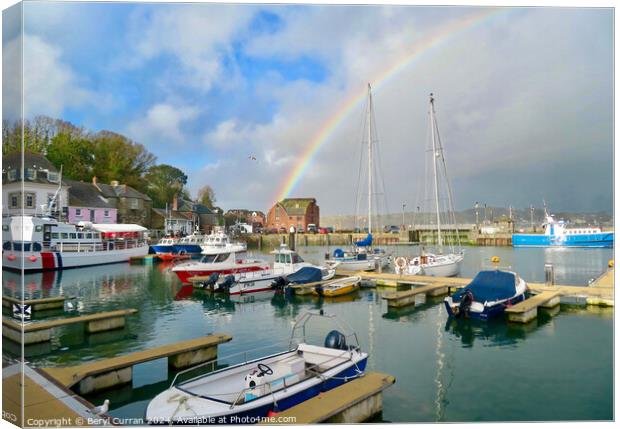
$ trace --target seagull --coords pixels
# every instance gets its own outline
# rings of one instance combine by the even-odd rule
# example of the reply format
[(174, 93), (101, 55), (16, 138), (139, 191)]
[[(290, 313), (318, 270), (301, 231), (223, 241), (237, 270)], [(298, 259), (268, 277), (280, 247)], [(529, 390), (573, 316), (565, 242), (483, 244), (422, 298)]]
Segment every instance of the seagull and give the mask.
[(104, 403), (100, 406), (95, 407), (89, 410), (88, 411), (93, 414), (97, 415), (101, 415), (107, 413), (109, 409), (109, 403), (110, 403), (109, 399), (105, 399)]
[(255, 161), (256, 161), (256, 157), (254, 156), (248, 156), (248, 159)]

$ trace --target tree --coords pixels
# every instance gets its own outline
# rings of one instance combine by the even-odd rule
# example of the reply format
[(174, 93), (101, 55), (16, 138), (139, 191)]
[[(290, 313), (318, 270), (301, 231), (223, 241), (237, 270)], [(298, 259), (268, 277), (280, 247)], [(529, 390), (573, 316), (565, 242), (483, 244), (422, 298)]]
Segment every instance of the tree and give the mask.
[(48, 147), (46, 156), (50, 162), (58, 168), (62, 165), (63, 169), (63, 177), (74, 180), (91, 181), (93, 174), (93, 143), (84, 137), (74, 136), (67, 132), (62, 132), (53, 137)]
[(170, 204), (175, 195), (186, 196), (187, 194), (184, 190), (184, 185), (186, 185), (188, 179), (184, 172), (177, 168), (166, 164), (161, 164), (150, 167), (144, 177), (147, 184), (146, 193), (153, 201), (153, 207), (165, 207), (166, 203)]
[(214, 190), (208, 185), (204, 185), (198, 192), (198, 199), (200, 203), (210, 208), (213, 208), (216, 201)]

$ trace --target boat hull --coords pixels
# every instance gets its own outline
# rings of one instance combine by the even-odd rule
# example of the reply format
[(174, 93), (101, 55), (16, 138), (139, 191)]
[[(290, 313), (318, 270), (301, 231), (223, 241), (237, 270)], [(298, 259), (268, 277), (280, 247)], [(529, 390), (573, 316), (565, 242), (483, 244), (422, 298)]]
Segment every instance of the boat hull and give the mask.
[(22, 254), (23, 256), (23, 269), (27, 272), (31, 272), (63, 269), (126, 262), (133, 257), (138, 257), (148, 255), (149, 246), (146, 245), (133, 248), (104, 251), (82, 252), (25, 252), (3, 251), (2, 263), (3, 269), (18, 270), (22, 270)]
[[(496, 318), (504, 314), (506, 308), (513, 305), (517, 304), (525, 299), (525, 294), (521, 294), (492, 306), (485, 306), (483, 312), (469, 311), (467, 318), (485, 321)], [(443, 302), (449, 317), (457, 318), (457, 316), (454, 312), (452, 307), (447, 299)]]
[(367, 260), (340, 260), (326, 261), (327, 264), (339, 270), (348, 271), (371, 271), (376, 269), (376, 263), (372, 258)]
[(512, 243), (513, 247), (573, 247), (596, 248), (612, 248), (614, 243), (614, 232), (600, 232), (602, 233), (582, 234), (568, 234), (560, 236), (556, 236), (541, 234), (512, 234)]
[(192, 283), (188, 280), (192, 277), (199, 276), (208, 276), (215, 273), (222, 275), (236, 274), (243, 273), (260, 271), (265, 270), (270, 268), (262, 265), (250, 265), (252, 266), (236, 267), (232, 267), (220, 269), (207, 269), (203, 270), (201, 269), (179, 270), (173, 270), (178, 277), (183, 283), (188, 284)]
[(165, 254), (174, 253), (174, 245), (164, 245), (154, 244), (156, 245), (151, 245), (151, 250), (157, 254)]
[(202, 248), (200, 245), (196, 244), (176, 244), (175, 243), (173, 252), (175, 253), (182, 254), (198, 254), (202, 253)]

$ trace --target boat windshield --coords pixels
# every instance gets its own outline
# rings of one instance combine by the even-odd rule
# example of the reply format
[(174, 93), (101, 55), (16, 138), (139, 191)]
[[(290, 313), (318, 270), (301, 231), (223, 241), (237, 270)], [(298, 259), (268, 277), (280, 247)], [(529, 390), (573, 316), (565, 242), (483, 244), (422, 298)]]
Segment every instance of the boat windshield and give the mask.
[(220, 253), (222, 254), (208, 255), (204, 255), (201, 260), (202, 263), (219, 263), (223, 262), (227, 260), (230, 254), (231, 253)]

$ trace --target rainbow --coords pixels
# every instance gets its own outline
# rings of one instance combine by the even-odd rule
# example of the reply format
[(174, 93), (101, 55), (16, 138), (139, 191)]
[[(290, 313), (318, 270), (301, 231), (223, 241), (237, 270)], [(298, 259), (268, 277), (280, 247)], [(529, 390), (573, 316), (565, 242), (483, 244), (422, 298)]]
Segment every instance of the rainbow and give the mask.
[[(465, 30), (472, 28), (490, 18), (510, 9), (511, 8), (485, 8), (480, 11), (472, 14), (456, 22), (443, 26), (433, 34), (417, 42), (413, 48), (397, 61), (381, 72), (370, 81), (374, 89), (379, 88), (408, 67), (424, 54), (440, 46)], [(278, 189), (275, 201), (280, 201), (290, 195), (305, 173), (320, 148), (326, 143), (349, 114), (359, 105), (363, 103), (367, 94), (365, 85), (362, 90), (352, 95), (347, 101), (343, 103), (333, 116), (323, 124), (319, 131), (312, 139), (302, 154), (297, 157), (297, 161)]]

